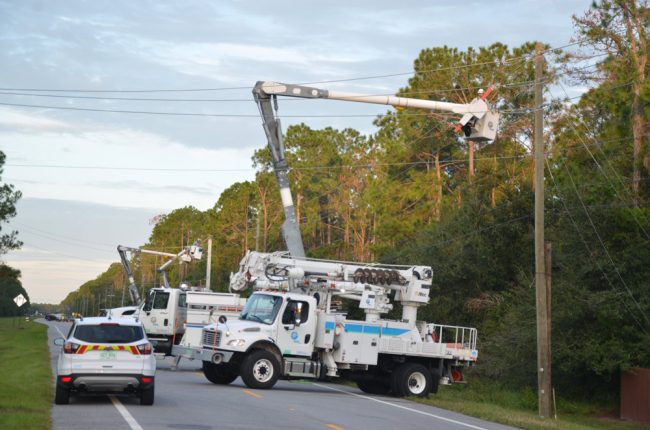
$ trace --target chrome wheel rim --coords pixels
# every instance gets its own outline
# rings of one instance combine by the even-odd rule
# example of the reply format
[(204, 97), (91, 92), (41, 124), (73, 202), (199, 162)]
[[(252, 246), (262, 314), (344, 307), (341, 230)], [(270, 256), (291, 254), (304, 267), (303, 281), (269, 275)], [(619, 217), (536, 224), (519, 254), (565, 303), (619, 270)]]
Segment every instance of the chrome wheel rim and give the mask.
[(413, 395), (417, 395), (421, 394), (425, 391), (426, 387), (426, 378), (424, 374), (420, 372), (414, 372), (409, 375), (408, 382), (408, 387), (409, 393)]
[(273, 365), (270, 360), (266, 359), (261, 359), (256, 361), (253, 367), (253, 375), (257, 381), (263, 383), (269, 381), (273, 376), (274, 370)]

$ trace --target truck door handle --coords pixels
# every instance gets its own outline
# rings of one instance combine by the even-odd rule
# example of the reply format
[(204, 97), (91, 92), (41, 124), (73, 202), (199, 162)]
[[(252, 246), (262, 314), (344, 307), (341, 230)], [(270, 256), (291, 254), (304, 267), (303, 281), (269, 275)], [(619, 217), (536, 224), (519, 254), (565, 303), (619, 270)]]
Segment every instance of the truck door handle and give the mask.
[(310, 337), (311, 339), (311, 334), (307, 334), (306, 333), (304, 342), (305, 344), (309, 343)]
[(168, 324), (168, 319), (164, 319), (164, 326), (167, 326)]

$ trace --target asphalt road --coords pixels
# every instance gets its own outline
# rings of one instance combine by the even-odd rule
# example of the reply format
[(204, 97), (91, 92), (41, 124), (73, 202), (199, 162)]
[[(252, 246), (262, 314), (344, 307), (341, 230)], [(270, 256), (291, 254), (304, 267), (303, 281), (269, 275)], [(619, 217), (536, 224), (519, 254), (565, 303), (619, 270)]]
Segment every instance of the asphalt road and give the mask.
[[(328, 383), (279, 381), (272, 390), (249, 390), (239, 378), (229, 386), (213, 385), (202, 374), (199, 362), (182, 361), (178, 370), (170, 371), (171, 359), (159, 359), (156, 377), (155, 402), (153, 406), (141, 406), (135, 396), (107, 396), (103, 395), (72, 397), (69, 405), (54, 405), (52, 412), (54, 430), (81, 429), (115, 430), (168, 429), (202, 430), (217, 429), (320, 429), (341, 430), (364, 429), (380, 430), (385, 429), (424, 429), (428, 430), (443, 429), (457, 430), (506, 429), (511, 428), (445, 410), (391, 397), (366, 395), (354, 387)], [(71, 323), (47, 322), (52, 368), (56, 375), (56, 361), (60, 348), (52, 344), (52, 340), (68, 332)]]

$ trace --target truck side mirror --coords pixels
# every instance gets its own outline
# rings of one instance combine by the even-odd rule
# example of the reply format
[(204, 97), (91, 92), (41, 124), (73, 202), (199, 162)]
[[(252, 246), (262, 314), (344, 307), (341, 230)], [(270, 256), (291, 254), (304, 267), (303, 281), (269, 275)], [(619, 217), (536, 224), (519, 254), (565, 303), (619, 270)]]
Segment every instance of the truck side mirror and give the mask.
[(219, 323), (224, 324), (227, 322), (227, 319), (225, 315), (220, 315), (218, 319)]

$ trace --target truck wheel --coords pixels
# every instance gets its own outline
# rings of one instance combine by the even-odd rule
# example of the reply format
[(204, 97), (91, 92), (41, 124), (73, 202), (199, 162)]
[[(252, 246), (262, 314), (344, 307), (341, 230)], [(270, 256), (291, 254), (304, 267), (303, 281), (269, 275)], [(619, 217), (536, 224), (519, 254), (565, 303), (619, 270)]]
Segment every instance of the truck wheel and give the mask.
[(229, 384), (235, 380), (239, 375), (234, 371), (230, 365), (222, 364), (218, 365), (207, 361), (203, 361), (203, 372), (207, 379), (211, 382), (215, 384), (220, 384), (225, 385)]
[(357, 385), (360, 390), (366, 393), (371, 394), (382, 395), (387, 394), (390, 390), (390, 385), (384, 382), (376, 380), (357, 380)]
[(435, 370), (431, 370), (432, 383), (430, 393), (435, 394), (438, 392), (439, 384), (441, 376), (440, 375), (439, 371)]
[(280, 367), (275, 357), (271, 352), (264, 350), (255, 350), (246, 356), (241, 364), (240, 373), (243, 381), (249, 388), (262, 389), (268, 389), (274, 386), (280, 375)]
[(60, 405), (69, 404), (70, 390), (57, 384), (55, 394), (55, 404)]
[(417, 363), (402, 363), (393, 373), (391, 380), (391, 387), (394, 394), (398, 397), (406, 397), (410, 396), (421, 397), (426, 397), (431, 391), (433, 385), (432, 376), (428, 369), (422, 365)]
[(151, 387), (146, 389), (142, 389), (140, 393), (140, 404), (143, 405), (153, 405), (154, 401), (154, 386)]

